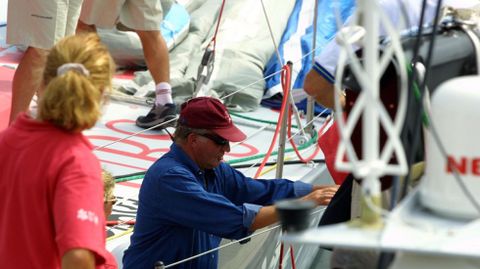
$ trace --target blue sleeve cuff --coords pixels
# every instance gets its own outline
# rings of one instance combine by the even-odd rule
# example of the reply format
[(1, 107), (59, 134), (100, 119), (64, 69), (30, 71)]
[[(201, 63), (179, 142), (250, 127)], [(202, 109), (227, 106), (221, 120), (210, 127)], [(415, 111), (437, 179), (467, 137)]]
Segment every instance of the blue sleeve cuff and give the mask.
[(255, 217), (262, 206), (254, 204), (244, 203), (243, 206), (243, 225), (244, 227), (249, 229), (251, 226)]
[(325, 68), (321, 65), (318, 63), (316, 61), (313, 67), (313, 71), (314, 70), (321, 76), (326, 80), (332, 84), (336, 83), (335, 82), (335, 79), (333, 75)]
[(311, 184), (302, 182), (303, 181), (295, 181), (294, 184), (294, 193), (296, 197), (300, 197), (304, 196), (308, 194), (312, 191), (313, 187)]

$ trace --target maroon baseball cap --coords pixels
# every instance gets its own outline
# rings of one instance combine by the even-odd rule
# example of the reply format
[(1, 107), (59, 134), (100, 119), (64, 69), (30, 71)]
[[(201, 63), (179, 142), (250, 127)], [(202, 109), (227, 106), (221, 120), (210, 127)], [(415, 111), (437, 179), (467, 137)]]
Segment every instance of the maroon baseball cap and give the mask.
[(181, 124), (191, 128), (202, 129), (208, 129), (225, 139), (232, 142), (239, 142), (244, 140), (246, 136), (242, 131), (235, 126), (226, 108), (218, 99), (210, 97), (198, 97), (189, 100), (182, 104), (180, 113), (179, 122)]

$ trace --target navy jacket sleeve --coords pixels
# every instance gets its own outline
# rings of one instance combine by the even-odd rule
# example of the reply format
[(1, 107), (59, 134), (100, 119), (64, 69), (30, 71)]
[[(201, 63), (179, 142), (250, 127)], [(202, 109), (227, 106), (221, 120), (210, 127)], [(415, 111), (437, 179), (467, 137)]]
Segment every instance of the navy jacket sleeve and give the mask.
[(298, 181), (294, 182), (286, 179), (271, 179), (267, 180), (261, 179), (254, 179), (245, 176), (240, 172), (228, 165), (228, 164), (223, 163), (215, 170), (218, 178), (224, 178), (220, 182), (224, 194), (229, 200), (238, 205), (245, 203), (249, 203), (261, 205), (270, 205), (279, 200), (287, 198), (301, 197), (312, 191), (312, 185)]

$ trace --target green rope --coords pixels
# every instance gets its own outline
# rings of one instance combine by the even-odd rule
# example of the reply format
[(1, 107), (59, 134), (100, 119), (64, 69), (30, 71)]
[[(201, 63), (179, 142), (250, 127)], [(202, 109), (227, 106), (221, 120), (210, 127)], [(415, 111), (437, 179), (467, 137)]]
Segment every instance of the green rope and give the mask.
[[(239, 114), (240, 113), (230, 112), (229, 111), (230, 115), (232, 115), (241, 118), (245, 119), (262, 123), (277, 125), (277, 122), (273, 121), (264, 120), (260, 119), (258, 119), (251, 117)], [(298, 126), (296, 125), (292, 125), (292, 128), (297, 128), (298, 130)]]
[[(260, 154), (259, 154), (247, 157), (227, 161), (228, 164), (234, 164), (252, 160), (261, 158), (265, 157), (266, 154), (264, 153)], [(306, 143), (302, 145), (297, 147), (298, 150), (302, 150), (308, 147), (317, 142), (318, 135), (316, 132), (315, 135)], [(292, 148), (284, 150), (287, 153), (292, 152), (295, 150)], [(271, 155), (274, 156), (278, 154), (278, 151), (273, 151)]]
[[(229, 165), (248, 161), (258, 159), (265, 157), (266, 153), (261, 153), (263, 154), (257, 154), (252, 156), (226, 161), (226, 163), (231, 164)], [(123, 177), (121, 176), (115, 179), (115, 183), (130, 181), (134, 180), (141, 179), (144, 177), (145, 173), (146, 172), (131, 176)], [(306, 143), (297, 147), (298, 150), (302, 150), (308, 147), (317, 142), (318, 138), (318, 134), (316, 132), (313, 137), (309, 139), (310, 140)], [(292, 152), (295, 150), (292, 148), (284, 150), (287, 153)], [(278, 154), (278, 151), (274, 151), (271, 155), (274, 156)]]
[(142, 173), (144, 174), (141, 174), (133, 176), (121, 177), (121, 176), (117, 178), (115, 178), (115, 183), (130, 181), (139, 179), (143, 179), (145, 175), (146, 172)]

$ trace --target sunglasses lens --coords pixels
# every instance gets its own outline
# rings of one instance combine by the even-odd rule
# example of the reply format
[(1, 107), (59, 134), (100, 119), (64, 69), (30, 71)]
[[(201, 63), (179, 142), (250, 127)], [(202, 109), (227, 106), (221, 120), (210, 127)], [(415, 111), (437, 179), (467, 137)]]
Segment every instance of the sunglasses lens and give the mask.
[(219, 145), (224, 145), (228, 144), (228, 140), (226, 140), (220, 137), (216, 136), (215, 135), (213, 140), (212, 138), (213, 141)]
[(205, 137), (211, 140), (218, 145), (223, 146), (227, 145), (229, 142), (229, 141), (217, 135), (211, 134), (198, 134)]

